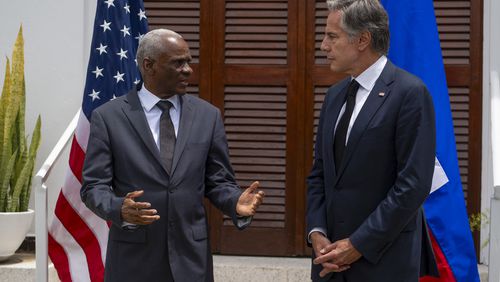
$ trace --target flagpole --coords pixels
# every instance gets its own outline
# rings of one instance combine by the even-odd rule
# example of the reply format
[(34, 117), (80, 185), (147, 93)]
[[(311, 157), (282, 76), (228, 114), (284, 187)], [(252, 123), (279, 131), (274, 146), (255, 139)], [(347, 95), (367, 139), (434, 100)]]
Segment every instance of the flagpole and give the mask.
[(500, 148), (496, 147), (495, 144), (500, 144), (500, 123), (497, 121), (500, 121), (500, 80), (498, 72), (492, 69), (490, 76), (491, 90), (491, 132), (492, 156), (493, 186), (495, 187), (500, 186)]

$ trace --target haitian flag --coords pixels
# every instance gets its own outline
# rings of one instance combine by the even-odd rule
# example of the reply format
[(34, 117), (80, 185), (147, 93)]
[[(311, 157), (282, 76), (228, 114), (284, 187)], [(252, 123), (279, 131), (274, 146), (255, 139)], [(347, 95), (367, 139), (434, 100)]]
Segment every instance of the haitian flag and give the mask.
[(389, 16), (391, 38), (390, 43), (389, 58), (398, 66), (420, 77), (427, 86), (434, 103), (436, 115), (436, 163), (431, 193), (424, 204), (424, 208), (441, 278), (424, 277), (419, 281), (424, 282), (436, 281), (479, 282), (476, 257), (464, 201), (459, 171), (450, 105), (434, 9), (432, 0), (380, 0)]

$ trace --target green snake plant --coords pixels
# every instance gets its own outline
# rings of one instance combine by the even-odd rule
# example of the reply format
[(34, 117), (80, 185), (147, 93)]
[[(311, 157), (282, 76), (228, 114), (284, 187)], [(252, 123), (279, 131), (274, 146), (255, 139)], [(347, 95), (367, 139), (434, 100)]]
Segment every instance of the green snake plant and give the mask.
[(11, 62), (6, 57), (6, 64), (5, 75), (0, 102), (0, 212), (21, 212), (27, 210), (31, 191), (31, 183), (37, 151), (40, 145), (41, 131), (41, 121), (39, 115), (31, 137), (31, 142), (28, 148), (25, 132), (25, 88), (24, 65), (24, 43), (21, 26), (15, 43)]

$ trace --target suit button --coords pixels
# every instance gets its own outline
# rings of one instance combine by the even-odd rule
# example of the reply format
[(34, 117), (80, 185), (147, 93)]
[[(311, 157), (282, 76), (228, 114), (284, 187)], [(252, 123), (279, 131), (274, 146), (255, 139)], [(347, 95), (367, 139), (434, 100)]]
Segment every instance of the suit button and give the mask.
[(169, 221), (169, 226), (172, 227), (174, 226), (174, 222), (173, 221)]
[(175, 189), (170, 189), (169, 191), (170, 193), (174, 193)]

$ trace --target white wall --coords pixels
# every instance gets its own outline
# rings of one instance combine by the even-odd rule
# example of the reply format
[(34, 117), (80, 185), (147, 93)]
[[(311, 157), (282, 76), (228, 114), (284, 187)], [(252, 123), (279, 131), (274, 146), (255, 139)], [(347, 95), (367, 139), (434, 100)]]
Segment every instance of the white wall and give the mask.
[[(484, 38), (483, 49), (483, 133), (482, 147), (483, 149), (482, 156), (482, 189), (481, 210), (489, 215), (490, 213), (490, 204), (494, 185), (500, 185), (500, 144), (493, 144), (492, 137), (496, 136), (496, 140), (500, 140), (500, 120), (496, 119), (492, 119), (492, 106), (500, 97), (492, 93), (490, 75), (492, 71), (500, 72), (500, 55), (498, 51), (500, 48), (500, 33), (498, 33), (498, 26), (500, 26), (500, 18), (497, 14), (500, 9), (500, 3), (496, 0), (484, 0), (484, 30), (483, 34)], [(488, 242), (490, 237), (489, 230), (489, 226), (484, 226), (481, 231), (481, 243)], [(488, 257), (488, 248), (486, 247), (481, 250), (481, 262), (487, 263)], [(500, 108), (496, 108), (493, 112), (498, 118)]]
[[(26, 109), (26, 132), (31, 135), (37, 116), (41, 114), (42, 122), (42, 140), (35, 168), (35, 172), (39, 169), (73, 116), (81, 105), (83, 88), (91, 38), (93, 19), (95, 12), (95, 1), (16, 0), (12, 1), (3, 0), (0, 12), (0, 79), (2, 86), (5, 69), (5, 56), (11, 57), (12, 49), (20, 25), (22, 22), (25, 44)], [(53, 171), (49, 184), (49, 211), (53, 209), (58, 193), (63, 181), (67, 164), (68, 153), (66, 152), (58, 163), (58, 167)], [(30, 233), (34, 233), (33, 226)]]

